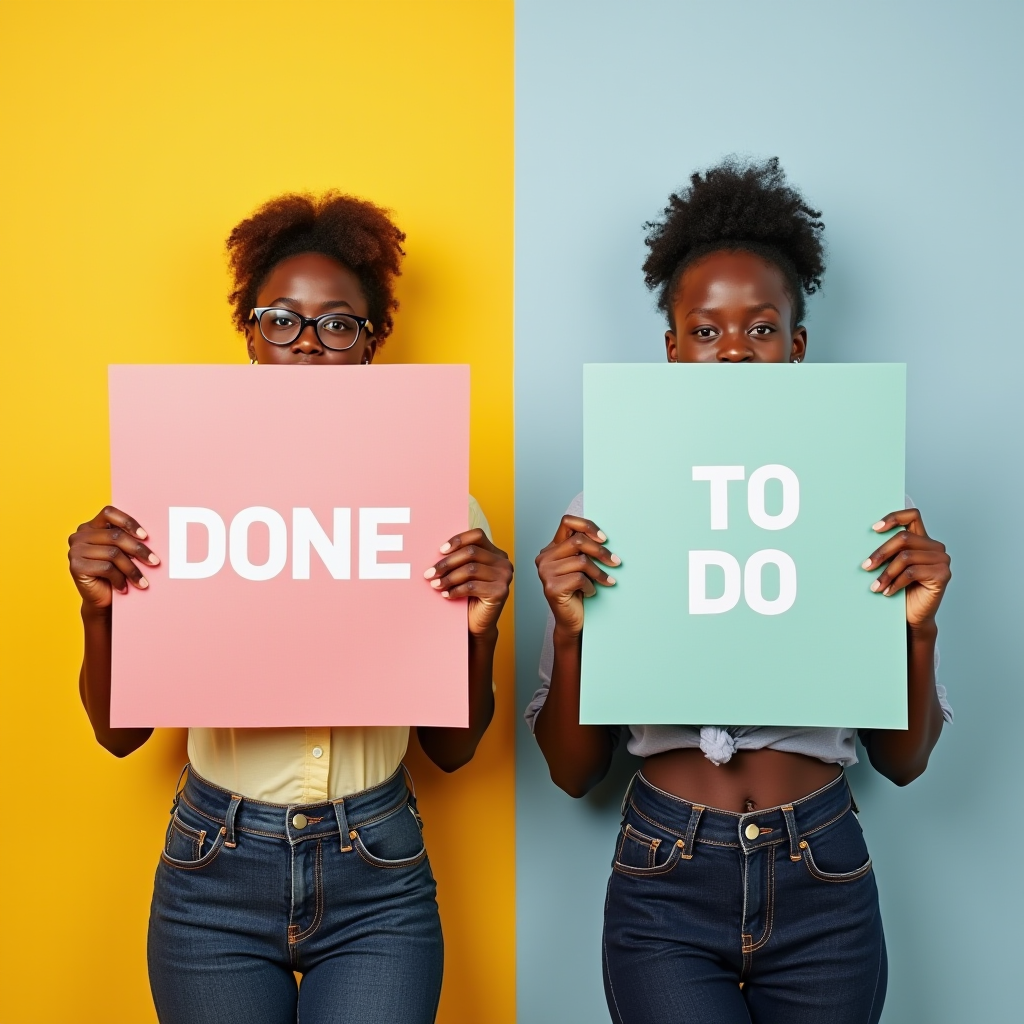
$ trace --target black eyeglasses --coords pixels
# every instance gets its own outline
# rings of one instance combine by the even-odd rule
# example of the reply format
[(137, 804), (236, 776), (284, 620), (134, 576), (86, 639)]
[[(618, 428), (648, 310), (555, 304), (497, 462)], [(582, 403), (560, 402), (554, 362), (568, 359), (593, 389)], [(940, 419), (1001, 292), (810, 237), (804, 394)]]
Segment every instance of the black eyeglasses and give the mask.
[(290, 309), (275, 307), (259, 307), (251, 309), (250, 318), (256, 320), (262, 336), (268, 343), (279, 346), (285, 346), (295, 342), (308, 325), (312, 325), (319, 341), (326, 348), (336, 351), (344, 351), (353, 347), (357, 342), (363, 329), (372, 335), (374, 328), (368, 318), (334, 312), (327, 313), (315, 318), (307, 318)]

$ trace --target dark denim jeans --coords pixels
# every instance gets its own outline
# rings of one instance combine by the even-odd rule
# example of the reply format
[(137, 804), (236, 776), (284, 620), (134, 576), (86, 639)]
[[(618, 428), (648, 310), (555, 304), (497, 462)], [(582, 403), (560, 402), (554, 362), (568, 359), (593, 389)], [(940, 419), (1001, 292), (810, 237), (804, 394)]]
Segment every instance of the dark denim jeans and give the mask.
[(887, 984), (887, 962), (875, 882), (869, 857), (845, 777), (793, 804), (740, 815), (692, 804), (653, 787), (638, 774), (624, 799), (624, 815), (607, 892), (603, 949), (606, 998), (615, 1024), (752, 1024), (875, 1024), (880, 1016)]
[[(286, 806), (240, 798), (191, 773), (175, 804), (155, 882), (148, 946), (151, 987), (161, 1024), (321, 1024), (357, 1021), (361, 1024), (428, 1024), (434, 1020), (442, 984), (443, 946), (433, 878), (428, 863), (415, 801), (400, 770), (385, 783), (341, 800), (312, 805)], [(303, 974), (298, 987), (293, 972)]]

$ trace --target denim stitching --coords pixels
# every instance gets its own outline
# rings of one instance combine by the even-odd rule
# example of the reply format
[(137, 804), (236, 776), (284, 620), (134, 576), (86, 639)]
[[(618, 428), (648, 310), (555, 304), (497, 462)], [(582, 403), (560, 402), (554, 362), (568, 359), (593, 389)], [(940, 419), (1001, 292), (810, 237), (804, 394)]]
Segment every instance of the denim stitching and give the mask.
[(752, 953), (765, 945), (770, 938), (773, 924), (774, 910), (775, 866), (774, 851), (771, 851), (768, 861), (768, 886), (766, 912), (766, 927), (764, 935), (758, 942), (750, 945), (744, 952)]
[(318, 843), (316, 853), (314, 879), (315, 909), (313, 921), (307, 929), (301, 933), (297, 933), (297, 925), (290, 924), (288, 942), (293, 945), (305, 939), (319, 928), (322, 920), (324, 905), (324, 899), (322, 879), (322, 843)]
[(179, 870), (198, 870), (204, 868), (217, 858), (223, 848), (223, 842), (226, 832), (222, 829), (218, 834), (217, 838), (208, 853), (195, 862), (182, 862), (170, 858), (165, 851), (161, 851), (161, 860), (169, 866)]
[(835, 883), (841, 883), (857, 881), (867, 875), (872, 870), (872, 859), (870, 855), (865, 865), (849, 873), (837, 873), (823, 872), (814, 861), (809, 844), (801, 843), (804, 855), (804, 862), (810, 874), (821, 881)]

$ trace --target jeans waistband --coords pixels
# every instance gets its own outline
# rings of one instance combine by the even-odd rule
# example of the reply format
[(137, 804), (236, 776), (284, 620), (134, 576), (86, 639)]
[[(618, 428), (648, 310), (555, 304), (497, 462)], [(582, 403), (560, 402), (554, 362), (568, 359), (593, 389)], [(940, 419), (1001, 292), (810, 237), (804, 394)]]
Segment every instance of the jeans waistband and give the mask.
[(852, 795), (844, 773), (826, 786), (792, 803), (743, 813), (731, 812), (694, 803), (668, 793), (652, 785), (638, 771), (630, 784), (623, 801), (623, 813), (628, 814), (630, 808), (642, 818), (650, 820), (664, 830), (678, 836), (678, 844), (686, 856), (692, 856), (693, 842), (740, 848), (748, 853), (767, 846), (788, 842), (791, 859), (801, 859), (801, 843), (806, 837), (838, 820), (853, 806)]
[(210, 783), (186, 765), (187, 780), (175, 797), (175, 809), (180, 800), (221, 829), (228, 847), (237, 845), (239, 833), (252, 833), (296, 843), (338, 834), (342, 850), (350, 849), (350, 831), (388, 816), (409, 803), (416, 809), (415, 796), (406, 781), (406, 770), (403, 764), (383, 783), (343, 798), (312, 803), (278, 804), (243, 797)]

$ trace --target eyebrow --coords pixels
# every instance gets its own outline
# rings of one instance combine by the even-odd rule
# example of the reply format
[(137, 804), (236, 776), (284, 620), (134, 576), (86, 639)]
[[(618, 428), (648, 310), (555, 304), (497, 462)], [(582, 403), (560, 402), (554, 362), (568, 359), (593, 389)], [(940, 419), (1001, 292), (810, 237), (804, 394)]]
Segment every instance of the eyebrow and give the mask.
[[(770, 310), (781, 316), (781, 313), (775, 305), (771, 303), (763, 303), (746, 309), (747, 314), (754, 314)], [(693, 315), (706, 316), (713, 316), (721, 312), (719, 308), (701, 307), (695, 307), (688, 312), (687, 316)]]
[[(329, 310), (340, 306), (344, 306), (352, 310), (353, 308), (350, 303), (342, 299), (328, 300), (320, 304), (320, 310)], [(288, 297), (278, 297), (270, 303), (271, 307), (286, 303), (290, 303), (293, 305), (299, 305), (301, 300)]]

